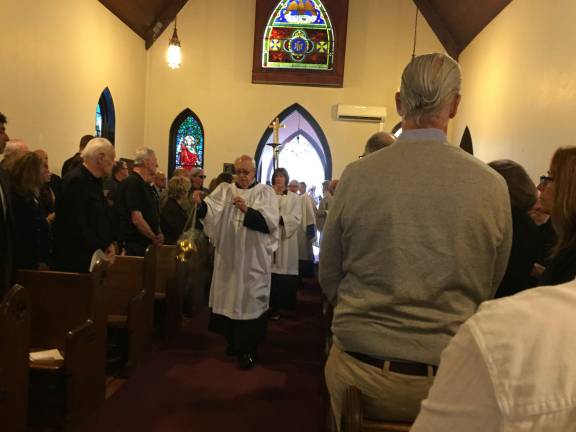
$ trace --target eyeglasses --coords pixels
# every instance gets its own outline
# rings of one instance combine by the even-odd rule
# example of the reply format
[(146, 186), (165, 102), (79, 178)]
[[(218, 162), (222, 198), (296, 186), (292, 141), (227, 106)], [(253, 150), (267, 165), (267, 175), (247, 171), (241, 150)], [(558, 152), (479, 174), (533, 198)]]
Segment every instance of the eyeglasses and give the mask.
[(197, 175), (194, 177), (198, 177), (204, 179), (206, 178), (206, 175)]
[(248, 175), (252, 173), (252, 171), (240, 169), (239, 169), (234, 172), (238, 175)]
[(540, 181), (539, 185), (542, 187), (543, 187), (554, 181), (553, 177), (552, 177), (544, 175), (540, 176)]

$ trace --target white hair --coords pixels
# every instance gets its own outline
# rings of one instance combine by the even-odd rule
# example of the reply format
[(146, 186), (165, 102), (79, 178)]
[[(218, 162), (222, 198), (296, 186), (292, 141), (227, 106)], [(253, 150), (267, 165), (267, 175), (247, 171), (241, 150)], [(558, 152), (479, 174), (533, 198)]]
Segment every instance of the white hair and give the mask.
[(138, 166), (142, 165), (145, 161), (155, 156), (155, 151), (147, 147), (141, 147), (136, 150), (134, 158), (134, 166)]
[(4, 157), (7, 157), (11, 155), (11, 154), (15, 154), (21, 152), (29, 151), (29, 147), (28, 147), (27, 143), (22, 140), (16, 139), (11, 140), (7, 141), (6, 146), (4, 152)]
[(96, 160), (97, 156), (104, 153), (108, 153), (110, 154), (114, 152), (114, 147), (108, 139), (100, 137), (98, 137), (90, 140), (84, 149), (81, 153), (81, 157), (85, 160)]
[(256, 169), (256, 167), (254, 159), (251, 157), (246, 155), (242, 155), (235, 160), (235, 165), (239, 163), (239, 162), (248, 161), (250, 162), (253, 169)]
[(402, 105), (404, 118), (413, 119), (419, 125), (423, 119), (434, 117), (449, 101), (451, 97), (459, 94), (461, 87), (461, 71), (457, 62), (448, 55), (438, 53), (416, 56), (406, 67), (403, 71), (400, 92), (400, 98)]

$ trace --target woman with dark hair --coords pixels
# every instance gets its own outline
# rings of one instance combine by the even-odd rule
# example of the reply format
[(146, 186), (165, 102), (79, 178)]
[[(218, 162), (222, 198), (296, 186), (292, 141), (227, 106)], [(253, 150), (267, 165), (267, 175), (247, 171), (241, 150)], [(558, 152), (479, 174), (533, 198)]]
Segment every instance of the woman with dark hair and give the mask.
[(539, 256), (540, 246), (540, 240), (538, 228), (528, 213), (537, 201), (537, 189), (523, 167), (514, 161), (508, 160), (498, 160), (487, 164), (498, 172), (506, 181), (509, 191), (513, 225), (513, 238), (511, 251), (505, 275), (498, 288), (495, 297), (502, 297), (511, 295), (536, 285), (535, 281), (531, 276), (531, 272), (535, 263)]
[(33, 152), (27, 151), (18, 157), (10, 167), (11, 190), (14, 218), (14, 266), (18, 269), (47, 269), (47, 263), (49, 251), (49, 236), (48, 223), (43, 214), (39, 201), (39, 191), (44, 182), (46, 175), (47, 168), (42, 158)]
[(551, 215), (552, 224), (557, 236), (557, 241), (552, 250), (551, 259), (546, 268), (541, 280), (541, 285), (558, 285), (575, 279), (576, 275), (576, 147), (566, 147), (557, 149), (552, 158), (548, 174), (541, 177), (539, 187), (541, 205), (544, 211)]
[(294, 310), (296, 306), (296, 297), (299, 280), (298, 275), (298, 231), (301, 225), (301, 206), (299, 198), (295, 193), (288, 191), (289, 176), (287, 171), (283, 168), (277, 168), (273, 174), (272, 179), (272, 186), (277, 196), (280, 215), (279, 228), (280, 238), (278, 247), (273, 257), (270, 299), (271, 319), (280, 319), (279, 310)]

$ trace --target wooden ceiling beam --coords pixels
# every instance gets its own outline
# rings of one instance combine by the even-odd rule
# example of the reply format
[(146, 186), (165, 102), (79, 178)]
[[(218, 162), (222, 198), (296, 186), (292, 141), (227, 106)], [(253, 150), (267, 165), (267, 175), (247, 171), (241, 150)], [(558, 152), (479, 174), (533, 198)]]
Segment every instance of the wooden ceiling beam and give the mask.
[(189, 0), (174, 0), (169, 2), (166, 6), (155, 18), (146, 31), (144, 36), (146, 49), (149, 49), (155, 41), (164, 31), (175, 18), (180, 11), (186, 4)]
[(415, 4), (430, 26), (450, 56), (457, 60), (459, 55), (464, 48), (455, 37), (441, 15), (439, 15), (437, 11), (430, 1), (431, 0), (414, 0)]

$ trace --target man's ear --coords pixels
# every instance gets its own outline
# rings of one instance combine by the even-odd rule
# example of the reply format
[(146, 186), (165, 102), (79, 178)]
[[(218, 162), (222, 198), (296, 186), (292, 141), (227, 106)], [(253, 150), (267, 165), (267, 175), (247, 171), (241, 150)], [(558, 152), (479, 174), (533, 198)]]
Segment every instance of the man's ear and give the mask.
[(450, 111), (449, 118), (452, 119), (456, 116), (461, 99), (461, 95), (459, 94), (457, 94), (453, 99), (450, 106)]
[(395, 100), (397, 113), (401, 116), (399, 117), (403, 117), (403, 110), (402, 103), (400, 97), (400, 92), (396, 92), (395, 95)]

